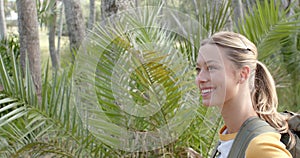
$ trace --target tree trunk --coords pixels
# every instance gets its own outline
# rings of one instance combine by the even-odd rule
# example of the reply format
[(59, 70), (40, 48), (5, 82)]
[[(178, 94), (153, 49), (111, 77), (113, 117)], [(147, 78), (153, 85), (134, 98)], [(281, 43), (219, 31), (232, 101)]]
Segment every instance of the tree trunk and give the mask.
[(24, 72), (25, 68), (26, 56), (28, 59), (29, 67), (31, 72), (32, 78), (35, 88), (39, 101), (40, 103), (41, 101), (41, 72), (40, 53), (39, 32), (38, 28), (39, 26), (38, 22), (36, 5), (35, 1), (29, 0), (17, 0), (18, 20), (19, 37), (20, 41), (20, 62)]
[(95, 0), (90, 0), (90, 11), (88, 24), (88, 28), (90, 31), (93, 27), (95, 21), (96, 15), (95, 4)]
[(58, 60), (59, 62), (60, 60), (60, 47), (61, 43), (60, 45), (62, 33), (63, 27), (63, 17), (64, 7), (63, 2), (60, 7), (59, 14), (59, 27), (57, 37), (58, 35), (57, 42), (57, 48), (56, 52)]
[(138, 0), (134, 0), (134, 4), (137, 9), (138, 6)]
[(84, 20), (82, 14), (81, 5), (79, 0), (63, 0), (63, 1), (65, 8), (65, 14), (68, 31), (69, 38), (70, 44), (70, 49), (72, 53), (73, 61), (75, 60), (75, 53), (79, 48), (83, 39), (84, 39), (85, 35), (85, 25)]
[(4, 0), (0, 0), (0, 40), (4, 39), (6, 36), (6, 31), (7, 33), (6, 26), (5, 16), (4, 9)]
[(102, 0), (101, 3), (101, 14), (102, 20), (104, 20), (108, 17), (113, 16), (111, 15), (117, 14), (118, 11), (120, 11), (132, 8), (133, 6), (137, 4), (134, 0)]
[(233, 16), (234, 22), (237, 26), (239, 19), (243, 19), (243, 5), (241, 0), (232, 0)]
[(52, 68), (56, 69), (59, 68), (60, 64), (59, 65), (58, 54), (56, 52), (55, 42), (56, 28), (57, 13), (56, 12), (57, 4), (57, 0), (55, 0), (55, 3), (52, 9), (52, 14), (49, 19), (49, 48), (52, 65)]
[(112, 15), (116, 14), (118, 10), (118, 8), (116, 4), (116, 0), (102, 0), (101, 3), (101, 14), (102, 20), (105, 20), (106, 18), (111, 16)]

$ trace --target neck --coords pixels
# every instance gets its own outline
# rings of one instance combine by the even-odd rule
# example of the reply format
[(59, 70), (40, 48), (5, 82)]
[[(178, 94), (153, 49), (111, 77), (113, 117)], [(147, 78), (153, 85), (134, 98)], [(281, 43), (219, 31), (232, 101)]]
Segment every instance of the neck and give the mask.
[(257, 115), (255, 111), (252, 106), (252, 102), (251, 100), (250, 93), (241, 93), (239, 94), (243, 96), (235, 97), (236, 98), (250, 98), (248, 99), (233, 99), (226, 102), (223, 107), (221, 113), (226, 126), (228, 130), (228, 133), (234, 133), (238, 132), (243, 123), (249, 118)]

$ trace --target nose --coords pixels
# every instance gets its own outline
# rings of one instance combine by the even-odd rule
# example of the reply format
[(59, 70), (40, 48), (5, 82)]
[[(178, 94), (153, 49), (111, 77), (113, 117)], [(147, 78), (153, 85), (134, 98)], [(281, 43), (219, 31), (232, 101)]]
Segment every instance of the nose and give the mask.
[(201, 83), (202, 84), (208, 82), (210, 78), (210, 76), (208, 72), (204, 70), (200, 70), (202, 71), (199, 71), (196, 77), (196, 83), (198, 87)]

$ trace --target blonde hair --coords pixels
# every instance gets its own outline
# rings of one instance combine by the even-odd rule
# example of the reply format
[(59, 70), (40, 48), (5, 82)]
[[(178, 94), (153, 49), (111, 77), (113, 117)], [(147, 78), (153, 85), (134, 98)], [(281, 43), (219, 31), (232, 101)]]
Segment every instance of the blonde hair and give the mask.
[(295, 140), (292, 133), (287, 129), (289, 129), (288, 124), (284, 116), (277, 112), (278, 101), (274, 79), (265, 65), (257, 60), (258, 55), (256, 46), (249, 40), (244, 36), (238, 33), (222, 31), (214, 34), (210, 38), (203, 41), (200, 45), (211, 44), (215, 44), (225, 49), (228, 59), (233, 62), (237, 69), (241, 68), (246, 65), (250, 67), (249, 87), (251, 92), (253, 108), (261, 119), (267, 122), (280, 133), (289, 133), (291, 139), (288, 144), (288, 147), (291, 148), (295, 145)]

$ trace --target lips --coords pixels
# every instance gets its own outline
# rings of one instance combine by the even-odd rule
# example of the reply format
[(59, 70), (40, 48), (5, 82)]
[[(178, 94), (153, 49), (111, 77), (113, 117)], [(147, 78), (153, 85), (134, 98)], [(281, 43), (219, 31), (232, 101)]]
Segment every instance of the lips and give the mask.
[(211, 94), (215, 89), (215, 88), (210, 87), (208, 88), (201, 88), (201, 94), (203, 98), (206, 97), (210, 96)]

